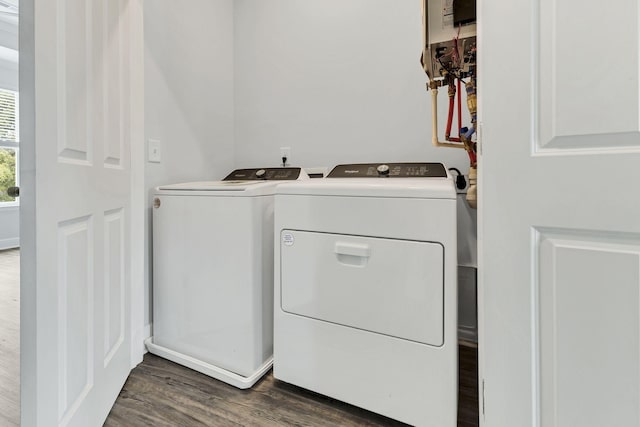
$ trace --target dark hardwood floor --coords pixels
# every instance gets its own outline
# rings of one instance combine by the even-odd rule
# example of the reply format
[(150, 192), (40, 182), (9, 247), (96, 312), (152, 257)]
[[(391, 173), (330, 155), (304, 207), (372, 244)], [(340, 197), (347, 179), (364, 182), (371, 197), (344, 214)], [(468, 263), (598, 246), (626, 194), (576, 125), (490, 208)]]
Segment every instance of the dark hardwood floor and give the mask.
[(479, 425), (479, 410), (478, 379), (478, 361), (477, 348), (474, 348), (460, 345), (459, 348), (459, 380), (458, 403), (458, 427), (473, 427)]
[(19, 342), (20, 292), (19, 259), (20, 253), (18, 249), (0, 251), (0, 427), (16, 427), (20, 425), (20, 408), (19, 381), (20, 351)]
[[(404, 424), (312, 392), (275, 380), (270, 372), (250, 390), (240, 390), (196, 372), (148, 353), (141, 364), (133, 370), (105, 423), (109, 427), (155, 426), (159, 427), (180, 426), (311, 426), (315, 427), (356, 426), (406, 426)], [(470, 427), (478, 425), (477, 359), (477, 351), (473, 348), (460, 346), (459, 426)]]

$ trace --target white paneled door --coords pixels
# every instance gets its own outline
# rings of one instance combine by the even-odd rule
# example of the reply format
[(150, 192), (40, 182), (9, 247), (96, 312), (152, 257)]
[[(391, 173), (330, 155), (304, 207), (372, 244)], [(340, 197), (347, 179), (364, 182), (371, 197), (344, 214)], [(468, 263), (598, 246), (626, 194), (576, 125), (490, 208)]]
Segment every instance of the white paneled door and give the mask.
[(480, 39), (479, 106), (482, 149), (480, 169), (480, 361), (483, 426), (495, 427), (531, 426), (564, 427), (639, 426), (640, 420), (640, 12), (637, 0), (612, 0), (605, 3), (574, 0), (515, 0), (508, 2), (479, 2)]
[(132, 169), (132, 148), (137, 104), (133, 82), (138, 74), (136, 54), (141, 27), (139, 7), (134, 0), (21, 0), (21, 62), (20, 66), (22, 161), (22, 301), (21, 336), (22, 426), (97, 426), (103, 423), (130, 370), (132, 362), (131, 294), (132, 252), (132, 193), (134, 189)]

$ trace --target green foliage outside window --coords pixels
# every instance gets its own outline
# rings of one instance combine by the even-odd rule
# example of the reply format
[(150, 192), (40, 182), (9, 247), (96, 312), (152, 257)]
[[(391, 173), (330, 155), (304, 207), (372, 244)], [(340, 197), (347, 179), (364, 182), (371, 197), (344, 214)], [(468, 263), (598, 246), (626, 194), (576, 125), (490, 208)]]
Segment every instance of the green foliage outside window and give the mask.
[(0, 203), (5, 202), (14, 202), (15, 198), (8, 196), (7, 191), (8, 188), (16, 185), (16, 168), (17, 144), (19, 140), (18, 133), (18, 122), (17, 118), (18, 96), (16, 92), (0, 89)]
[(4, 148), (0, 148), (0, 202), (10, 202), (15, 201), (15, 198), (8, 196), (6, 189), (15, 185), (16, 181), (16, 151), (11, 149)]

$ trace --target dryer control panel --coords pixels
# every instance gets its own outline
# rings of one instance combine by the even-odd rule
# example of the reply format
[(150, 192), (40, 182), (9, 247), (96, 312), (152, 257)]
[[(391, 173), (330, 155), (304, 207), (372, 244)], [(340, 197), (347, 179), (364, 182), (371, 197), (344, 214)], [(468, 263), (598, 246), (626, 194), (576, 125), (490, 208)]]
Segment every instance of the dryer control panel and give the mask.
[(301, 172), (301, 168), (289, 167), (284, 167), (282, 168), (263, 168), (241, 169), (235, 170), (222, 180), (225, 181), (233, 181), (256, 180), (297, 180), (299, 177)]
[(366, 164), (346, 164), (336, 166), (327, 176), (327, 178), (447, 178), (447, 172), (443, 164), (439, 163), (368, 163)]

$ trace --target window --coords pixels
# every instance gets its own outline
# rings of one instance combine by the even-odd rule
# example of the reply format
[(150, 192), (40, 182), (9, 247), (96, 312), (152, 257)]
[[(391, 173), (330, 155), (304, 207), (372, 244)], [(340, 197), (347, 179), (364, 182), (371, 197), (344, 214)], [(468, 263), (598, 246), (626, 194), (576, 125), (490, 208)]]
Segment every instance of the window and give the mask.
[(10, 197), (7, 193), (8, 188), (14, 186), (18, 186), (18, 169), (19, 153), (18, 146), (19, 140), (18, 109), (18, 93), (12, 91), (0, 89), (0, 206), (9, 206), (18, 204), (17, 198)]

